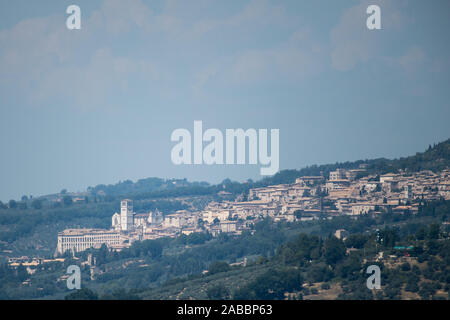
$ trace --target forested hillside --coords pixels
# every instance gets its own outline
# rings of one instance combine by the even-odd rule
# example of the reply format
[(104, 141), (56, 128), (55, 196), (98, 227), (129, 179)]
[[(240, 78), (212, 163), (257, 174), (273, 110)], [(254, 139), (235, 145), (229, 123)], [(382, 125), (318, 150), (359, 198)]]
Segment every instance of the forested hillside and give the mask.
[[(167, 180), (156, 178), (143, 179), (136, 182), (126, 181), (113, 185), (100, 185), (88, 189), (83, 201), (74, 203), (71, 196), (65, 191), (57, 195), (62, 201), (52, 201), (45, 197), (32, 199), (25, 196), (19, 201), (12, 200), (7, 203), (0, 202), (0, 249), (13, 247), (13, 252), (26, 253), (38, 250), (40, 254), (51, 254), (56, 244), (56, 232), (68, 227), (95, 227), (104, 228), (109, 227), (112, 214), (118, 210), (120, 199), (127, 198), (134, 200), (136, 211), (141, 211), (158, 209), (165, 214), (170, 213), (193, 206), (198, 209), (203, 207), (208, 201), (215, 200), (233, 199), (251, 188), (284, 183), (292, 183), (299, 176), (321, 175), (327, 176), (329, 172), (338, 168), (357, 168), (362, 164), (366, 164), (367, 174), (380, 174), (402, 170), (416, 171), (424, 169), (438, 171), (450, 166), (450, 139), (438, 144), (431, 146), (424, 152), (411, 156), (393, 160), (383, 159), (365, 160), (308, 167), (298, 170), (284, 170), (271, 177), (266, 178), (256, 182), (250, 181), (243, 183), (233, 182), (228, 179), (217, 185), (209, 185), (203, 182), (199, 183), (192, 183), (182, 179)], [(222, 190), (225, 194), (219, 195)]]

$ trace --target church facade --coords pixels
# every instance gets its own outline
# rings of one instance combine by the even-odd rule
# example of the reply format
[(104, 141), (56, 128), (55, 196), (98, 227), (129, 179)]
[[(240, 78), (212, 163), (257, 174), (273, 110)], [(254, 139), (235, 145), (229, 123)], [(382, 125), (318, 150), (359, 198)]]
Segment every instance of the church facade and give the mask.
[(83, 251), (89, 248), (100, 248), (102, 244), (106, 244), (110, 248), (119, 250), (130, 245), (134, 240), (142, 240), (146, 231), (149, 231), (162, 225), (164, 220), (163, 214), (157, 210), (145, 213), (134, 213), (133, 204), (132, 200), (125, 199), (121, 201), (120, 209), (120, 213), (115, 213), (111, 218), (112, 225), (112, 229), (67, 229), (58, 233), (57, 247), (54, 255), (60, 255), (69, 250), (73, 253)]
[(145, 232), (147, 229), (159, 226), (163, 223), (164, 219), (163, 214), (158, 210), (153, 211), (145, 213), (133, 213), (133, 204), (131, 200), (126, 199), (121, 201), (121, 209), (120, 213), (115, 213), (112, 217), (112, 227), (115, 231), (131, 233), (140, 231)]

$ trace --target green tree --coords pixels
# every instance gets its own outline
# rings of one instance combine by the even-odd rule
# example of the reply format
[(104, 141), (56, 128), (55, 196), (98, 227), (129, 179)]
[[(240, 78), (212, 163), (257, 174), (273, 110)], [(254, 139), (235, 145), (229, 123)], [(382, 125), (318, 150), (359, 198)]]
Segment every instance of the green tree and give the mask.
[(405, 272), (410, 271), (411, 269), (411, 267), (409, 263), (407, 262), (403, 263), (401, 266), (401, 270)]
[(424, 228), (420, 228), (416, 233), (416, 239), (419, 240), (424, 240), (426, 236), (426, 230)]
[(28, 277), (28, 273), (26, 267), (21, 264), (20, 264), (17, 269), (17, 277), (20, 282), (21, 282), (25, 281)]
[(431, 299), (432, 295), (434, 295), (436, 291), (436, 287), (434, 283), (426, 282), (422, 282), (420, 287), (419, 294), (423, 300), (427, 300)]
[(327, 264), (334, 265), (341, 260), (346, 256), (346, 248), (342, 240), (338, 239), (334, 236), (326, 240), (324, 247), (325, 253), (325, 257)]
[(11, 199), (8, 204), (9, 208), (13, 209), (16, 208), (17, 208), (17, 203), (16, 201)]
[(114, 291), (112, 294), (108, 295), (101, 296), (101, 299), (104, 300), (141, 300), (141, 298), (135, 293), (134, 293), (130, 290), (131, 291), (126, 291), (126, 290), (122, 288)]
[(63, 197), (63, 202), (65, 206), (69, 206), (72, 205), (73, 201), (71, 196), (66, 195), (66, 196)]
[(235, 291), (233, 298), (238, 299), (251, 300), (255, 299), (260, 300), (275, 300), (284, 299), (285, 293), (299, 291), (302, 289), (302, 279), (299, 269), (287, 268), (285, 269), (272, 269), (259, 276), (252, 282), (247, 285), (242, 287)]
[(222, 284), (217, 284), (207, 289), (207, 293), (208, 299), (213, 300), (225, 300), (230, 298), (230, 293), (228, 289)]
[(42, 209), (42, 201), (38, 199), (34, 199), (31, 204), (32, 208), (36, 209), (37, 210)]
[(408, 279), (408, 281), (405, 287), (405, 291), (414, 292), (418, 292), (419, 290), (419, 286), (417, 282), (413, 279)]
[(208, 274), (215, 274), (221, 272), (226, 272), (230, 270), (231, 268), (228, 263), (227, 263), (223, 261), (217, 261), (215, 262), (214, 262), (210, 265), (208, 270)]
[(439, 239), (440, 232), (440, 228), (439, 224), (431, 224), (429, 228), (428, 237), (428, 239)]
[(82, 288), (65, 296), (65, 300), (98, 300), (98, 295), (93, 291), (87, 288)]

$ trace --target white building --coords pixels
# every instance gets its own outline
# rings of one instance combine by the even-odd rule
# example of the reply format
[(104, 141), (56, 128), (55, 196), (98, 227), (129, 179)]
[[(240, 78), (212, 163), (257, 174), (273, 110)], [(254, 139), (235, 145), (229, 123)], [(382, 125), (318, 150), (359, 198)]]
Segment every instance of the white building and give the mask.
[(342, 169), (339, 168), (334, 171), (331, 171), (330, 173), (329, 180), (332, 181), (342, 180), (347, 178), (346, 175), (346, 171)]
[(339, 229), (337, 230), (336, 230), (335, 234), (334, 234), (336, 238), (344, 240), (349, 236), (349, 233), (344, 229)]
[(374, 204), (366, 203), (357, 203), (352, 205), (351, 214), (354, 215), (358, 215), (367, 214), (375, 210), (375, 206)]
[(221, 222), (220, 225), (221, 232), (227, 233), (236, 232), (237, 228), (236, 227), (236, 222), (234, 221), (223, 221), (225, 222)]
[(57, 252), (58, 254), (62, 254), (68, 250), (74, 252), (78, 252), (83, 251), (90, 248), (100, 248), (102, 244), (106, 244), (109, 247), (119, 246), (122, 242), (121, 238), (120, 233), (112, 230), (94, 229), (67, 229), (63, 231), (58, 233)]
[(127, 199), (121, 201), (121, 207), (120, 220), (121, 230), (124, 231), (132, 231), (134, 230), (134, 226), (133, 215), (134, 215), (133, 210), (133, 204), (131, 200)]
[(186, 225), (191, 217), (186, 214), (179, 214), (169, 215), (165, 220), (162, 213), (157, 210), (151, 212), (141, 213), (134, 213), (133, 208), (133, 204), (131, 200), (126, 199), (121, 201), (121, 208), (120, 213), (115, 213), (111, 219), (111, 230), (99, 229), (66, 229), (58, 234), (58, 241), (57, 248), (55, 253), (61, 254), (68, 250), (75, 252), (83, 251), (89, 248), (99, 248), (103, 243), (114, 249), (119, 250), (130, 245), (137, 240), (156, 238), (163, 236), (172, 236), (172, 231), (165, 232), (163, 228), (180, 228)]
[(162, 213), (157, 209), (156, 210), (151, 212), (149, 215), (148, 222), (152, 225), (160, 225), (163, 223), (164, 217)]
[(163, 226), (165, 228), (180, 228), (186, 225), (186, 219), (184, 215), (180, 214), (169, 214), (171, 215), (167, 215), (164, 217)]
[(112, 217), (112, 228), (116, 231), (120, 231), (121, 229), (121, 222), (120, 224), (121, 218), (119, 213), (115, 213)]

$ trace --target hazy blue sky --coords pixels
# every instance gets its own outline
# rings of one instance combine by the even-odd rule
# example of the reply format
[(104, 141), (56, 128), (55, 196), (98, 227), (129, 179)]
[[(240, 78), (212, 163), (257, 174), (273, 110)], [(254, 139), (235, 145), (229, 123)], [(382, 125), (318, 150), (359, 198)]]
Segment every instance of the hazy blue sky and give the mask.
[[(0, 0), (0, 199), (4, 201), (24, 195), (39, 195), (67, 189), (77, 191), (93, 185), (154, 176), (166, 178), (176, 177), (217, 182), (227, 177), (241, 181), (247, 178), (259, 179), (259, 165), (231, 166), (174, 166), (170, 158), (172, 130), (185, 127), (192, 132), (194, 120), (203, 120), (204, 128), (280, 128), (280, 169), (299, 168), (308, 165), (380, 157), (400, 157), (422, 151), (430, 144), (450, 138), (450, 98), (450, 1), (331, 1), (306, 0), (284, 1), (228, 1), (62, 0), (46, 1)], [(66, 7), (71, 4), (80, 5), (82, 12), (82, 29), (69, 31), (66, 27)], [(369, 31), (366, 27), (366, 9), (369, 4), (378, 4), (381, 8), (382, 30)]]

